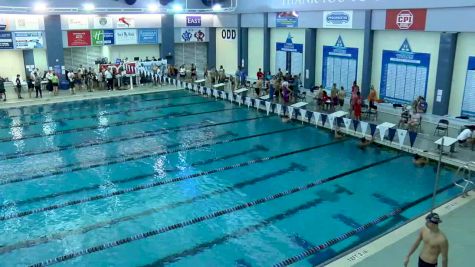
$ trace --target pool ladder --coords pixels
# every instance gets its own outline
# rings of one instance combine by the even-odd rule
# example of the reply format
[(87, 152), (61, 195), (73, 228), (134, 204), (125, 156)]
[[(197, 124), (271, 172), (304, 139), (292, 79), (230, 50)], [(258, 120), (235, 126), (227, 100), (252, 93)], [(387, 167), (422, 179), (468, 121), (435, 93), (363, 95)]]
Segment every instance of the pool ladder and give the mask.
[(475, 185), (474, 181), (472, 181), (471, 170), (469, 167), (470, 163), (466, 164), (466, 165), (459, 167), (453, 179), (453, 181), (454, 185), (461, 188), (464, 196), (468, 195), (467, 190), (468, 189), (469, 189)]

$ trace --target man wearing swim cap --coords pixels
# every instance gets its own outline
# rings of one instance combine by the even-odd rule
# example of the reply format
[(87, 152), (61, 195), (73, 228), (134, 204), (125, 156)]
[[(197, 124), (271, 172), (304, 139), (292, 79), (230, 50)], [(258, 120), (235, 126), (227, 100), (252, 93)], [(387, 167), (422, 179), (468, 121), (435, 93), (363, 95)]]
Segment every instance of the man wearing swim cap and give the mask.
[(421, 228), (419, 235), (416, 241), (411, 248), (410, 252), (406, 257), (404, 262), (404, 266), (408, 267), (409, 258), (416, 250), (419, 246), (422, 240), (424, 244), (420, 254), (418, 266), (421, 267), (436, 267), (439, 255), (442, 254), (442, 267), (448, 267), (448, 241), (446, 237), (443, 232), (439, 230), (438, 224), (442, 222), (438, 214), (436, 213), (430, 213), (426, 218), (426, 223), (425, 227)]

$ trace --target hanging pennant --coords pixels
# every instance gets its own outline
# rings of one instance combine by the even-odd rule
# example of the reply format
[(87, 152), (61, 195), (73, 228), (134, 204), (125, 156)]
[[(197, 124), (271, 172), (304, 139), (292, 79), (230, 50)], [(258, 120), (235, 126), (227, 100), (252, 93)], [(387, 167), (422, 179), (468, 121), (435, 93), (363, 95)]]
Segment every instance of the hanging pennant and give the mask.
[(236, 95), (236, 100), (239, 105), (239, 107), (242, 103), (242, 96), (240, 95)]
[(330, 115), (327, 116), (330, 124), (330, 129), (333, 129), (334, 125), (335, 116), (334, 118), (334, 116), (330, 114)]
[(271, 102), (266, 101), (265, 103), (267, 115), (269, 115), (271, 107)]
[(204, 89), (202, 88), (200, 88), (199, 91), (200, 94), (204, 94)]
[(221, 91), (221, 98), (224, 100), (228, 99), (227, 98), (227, 93), (223, 91)]
[(259, 110), (260, 102), (260, 100), (259, 99), (255, 99), (254, 102), (254, 107), (258, 110)]
[(301, 117), (302, 125), (305, 119), (307, 114), (307, 110), (303, 109), (300, 109), (299, 112)]
[(325, 126), (326, 120), (327, 122), (327, 117), (329, 117), (325, 114), (321, 114), (322, 126)]
[(392, 128), (389, 128), (388, 131), (388, 138), (391, 143), (394, 139), (396, 133), (396, 129)]
[(353, 124), (354, 131), (357, 131), (358, 127), (360, 123), (360, 121), (356, 120), (352, 120)]
[(317, 112), (313, 112), (313, 116), (315, 123), (316, 127), (318, 124), (319, 119), (320, 121), (321, 113)]
[(294, 112), (294, 108), (290, 106), (287, 107), (288, 111), (288, 115), (291, 120), (293, 117)]
[(385, 126), (378, 126), (380, 137), (381, 141), (383, 141), (386, 134), (386, 131), (389, 129)]
[(211, 96), (211, 93), (212, 89), (208, 88), (207, 87), (206, 94), (209, 96)]
[(399, 129), (397, 129), (397, 132), (399, 141), (399, 145), (402, 147), (404, 144), (405, 139), (407, 132), (407, 130)]
[(366, 132), (368, 127), (368, 123), (363, 121), (360, 121), (360, 125), (362, 134), (365, 135), (366, 135)]
[(245, 103), (248, 107), (249, 108), (250, 108), (251, 102), (251, 101), (250, 97), (246, 97), (245, 99)]
[(219, 94), (218, 90), (214, 90), (213, 93), (213, 94), (216, 99), (219, 98)]
[(346, 131), (349, 131), (349, 129), (351, 125), (352, 120), (348, 118), (343, 118), (343, 121), (345, 125)]
[(377, 125), (373, 124), (370, 123), (369, 125), (370, 127), (371, 137), (374, 137), (374, 135), (376, 131)]
[(413, 147), (416, 140), (418, 134), (417, 132), (409, 131), (409, 137), (411, 148)]
[(229, 93), (228, 96), (228, 100), (231, 102), (233, 102), (234, 99), (233, 98), (234, 94), (233, 96), (233, 93)]
[(276, 104), (276, 106), (275, 113), (277, 113), (280, 117), (282, 110), (282, 105), (280, 104)]

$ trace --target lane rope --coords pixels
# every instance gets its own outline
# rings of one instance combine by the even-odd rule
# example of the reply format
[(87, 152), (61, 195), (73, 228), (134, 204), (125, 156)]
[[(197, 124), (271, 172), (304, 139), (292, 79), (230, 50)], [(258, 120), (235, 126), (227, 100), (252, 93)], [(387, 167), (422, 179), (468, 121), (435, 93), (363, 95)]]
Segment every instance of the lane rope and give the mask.
[[(113, 160), (99, 162), (95, 161), (90, 161), (93, 162), (89, 164), (83, 163), (72, 163), (64, 165), (60, 167), (56, 167), (52, 168), (54, 171), (47, 173), (43, 173), (32, 176), (22, 177), (10, 179), (0, 180), (0, 186), (3, 185), (39, 179), (56, 175), (59, 175), (82, 170), (98, 167), (106, 166), (114, 164), (137, 160), (147, 158), (154, 156), (159, 156), (182, 151), (180, 149), (167, 150), (156, 152), (158, 151), (143, 151), (135, 153), (135, 155), (126, 157), (120, 156), (110, 158), (116, 158)], [(240, 122), (256, 120), (264, 117), (255, 117), (235, 121), (223, 122), (224, 123), (204, 124), (206, 125), (201, 124), (188, 126), (187, 128), (183, 128), (171, 130), (164, 130), (161, 132), (162, 134), (182, 131), (199, 129)], [(24, 173), (18, 173), (14, 176), (21, 176), (20, 174), (24, 175), (30, 172), (26, 172)], [(193, 147), (187, 150), (194, 149)]]
[[(143, 119), (134, 120), (126, 121), (121, 121), (104, 125), (98, 125), (76, 128), (48, 133), (37, 133), (23, 136), (18, 138), (14, 138), (10, 137), (0, 139), (0, 143), (8, 142), (12, 142), (29, 139), (41, 137), (53, 136), (65, 134), (82, 132), (87, 131), (107, 128), (126, 125), (135, 124), (152, 121), (158, 118), (160, 116), (153, 116), (155, 117), (150, 117)], [(214, 101), (202, 101), (204, 102), (191, 103), (176, 105), (173, 107), (178, 107), (196, 105), (209, 103)]]
[[(303, 186), (297, 187), (249, 202), (201, 216), (178, 223), (138, 234), (121, 239), (74, 252), (50, 259), (31, 265), (29, 267), (41, 267), (59, 263), (79, 257), (119, 246), (135, 241), (144, 239), (167, 232), (179, 229), (228, 214), (238, 211), (247, 209), (261, 204), (306, 190), (313, 188), (317, 186), (334, 180), (347, 175), (353, 173), (378, 165), (383, 164), (389, 161), (402, 157), (402, 155), (399, 155), (374, 163), (346, 172), (324, 179), (313, 182)], [(334, 142), (336, 143), (341, 142), (341, 140)]]
[(284, 153), (248, 161), (211, 170), (174, 178), (141, 185), (130, 188), (123, 189), (112, 192), (96, 195), (81, 199), (73, 200), (53, 205), (6, 215), (0, 217), (0, 221), (23, 217), (34, 214), (66, 207), (116, 196), (139, 191), (164, 185), (179, 182), (190, 179), (234, 169), (252, 165), (300, 153), (340, 143), (347, 140), (339, 140), (330, 143), (319, 145)]
[[(422, 197), (401, 207), (396, 209), (377, 218), (365, 224), (346, 233), (335, 238), (329, 240), (319, 245), (313, 247), (299, 254), (284, 260), (272, 266), (276, 267), (282, 267), (287, 266), (302, 260), (322, 250), (330, 247), (353, 236), (366, 230), (373, 226), (399, 214), (416, 205), (431, 198), (433, 194), (429, 194)], [(438, 194), (451, 188), (455, 185), (450, 184), (438, 190), (437, 193)]]
[[(160, 109), (164, 108), (175, 107), (174, 104), (166, 104), (168, 105), (155, 106), (151, 106), (143, 108), (139, 108), (124, 110), (115, 111), (109, 112), (99, 115), (95, 114), (91, 115), (85, 115), (73, 117), (60, 118), (49, 121), (42, 121), (22, 122), (18, 123), (20, 124), (0, 126), (0, 130), (3, 129), (26, 127), (40, 124), (45, 125), (43, 124), (61, 123), (67, 121), (85, 119), (96, 118), (105, 116), (109, 116), (132, 112), (132, 113), (137, 112), (147, 111)], [(190, 97), (197, 97), (195, 96), (187, 96)], [(163, 98), (158, 100), (164, 100)], [(201, 103), (200, 101), (196, 103)]]
[[(81, 142), (80, 144), (76, 144), (59, 146), (42, 150), (22, 152), (0, 155), (0, 160), (16, 159), (17, 158), (37, 155), (50, 153), (62, 151), (71, 149), (75, 149), (100, 145), (143, 138), (157, 136), (162, 134), (164, 130), (174, 130), (180, 127), (188, 127), (186, 126), (176, 126), (178, 127), (165, 128), (167, 129), (149, 130), (127, 136), (123, 136), (115, 137), (108, 139), (99, 139), (94, 141), (88, 142)], [(174, 115), (165, 115), (156, 117), (156, 119), (164, 119), (185, 117), (199, 115), (208, 114), (223, 111), (233, 110), (237, 108), (234, 107), (230, 108), (186, 114)]]
[[(41, 201), (61, 196), (73, 194), (92, 190), (97, 189), (110, 184), (111, 183), (116, 184), (120, 184), (143, 179), (154, 176), (157, 173), (153, 173), (145, 174), (129, 177), (122, 179), (114, 180), (110, 180), (108, 183), (79, 188), (77, 189), (55, 193), (48, 195), (18, 201), (14, 201), (4, 204), (0, 204), (0, 209), (9, 207), (22, 205)], [(305, 127), (299, 127), (295, 128), (291, 128), (274, 131), (242, 137), (229, 140), (229, 143), (243, 140), (275, 134), (280, 133), (292, 131), (303, 128)], [(195, 166), (203, 162), (196, 162), (190, 165)], [(172, 169), (169, 172), (179, 171), (178, 170)], [(211, 146), (215, 144), (210, 144)], [(168, 170), (164, 171), (167, 172)]]

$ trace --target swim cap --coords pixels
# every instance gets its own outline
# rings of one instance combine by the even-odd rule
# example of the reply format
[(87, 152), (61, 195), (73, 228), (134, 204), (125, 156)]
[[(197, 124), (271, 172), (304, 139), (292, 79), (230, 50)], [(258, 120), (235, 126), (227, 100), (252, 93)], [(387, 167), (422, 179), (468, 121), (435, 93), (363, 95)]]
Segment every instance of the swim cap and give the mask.
[(426, 216), (426, 221), (430, 222), (434, 224), (438, 224), (442, 222), (442, 221), (437, 213), (430, 213), (430, 214)]

